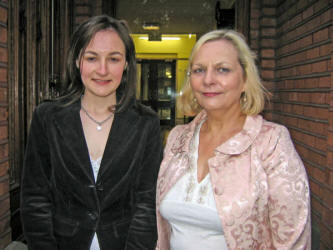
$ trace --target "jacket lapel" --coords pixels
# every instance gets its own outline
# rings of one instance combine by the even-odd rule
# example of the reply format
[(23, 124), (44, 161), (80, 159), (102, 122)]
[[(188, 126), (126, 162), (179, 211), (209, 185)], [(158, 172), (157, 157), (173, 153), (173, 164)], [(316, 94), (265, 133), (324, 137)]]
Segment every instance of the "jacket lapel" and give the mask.
[(130, 108), (129, 110), (118, 113), (115, 114), (113, 122), (107, 141), (98, 175), (97, 182), (104, 176), (106, 172), (113, 171), (117, 171), (117, 165), (113, 164), (114, 160), (121, 152), (123, 150), (127, 149), (126, 144), (135, 133), (138, 128), (137, 121), (137, 116), (134, 111)]
[[(86, 143), (81, 121), (80, 114), (80, 99), (78, 101), (64, 108), (54, 116), (54, 123), (58, 131), (56, 134), (59, 134), (60, 138), (57, 139), (62, 140), (66, 147), (58, 150), (66, 150), (66, 152), (63, 152), (64, 157), (73, 157), (73, 159), (68, 159), (72, 162), (78, 167), (70, 170), (74, 172), (81, 170), (88, 177), (93, 184), (94, 182), (94, 178), (92, 170), (90, 161), (88, 148)], [(78, 176), (82, 174), (77, 172)]]

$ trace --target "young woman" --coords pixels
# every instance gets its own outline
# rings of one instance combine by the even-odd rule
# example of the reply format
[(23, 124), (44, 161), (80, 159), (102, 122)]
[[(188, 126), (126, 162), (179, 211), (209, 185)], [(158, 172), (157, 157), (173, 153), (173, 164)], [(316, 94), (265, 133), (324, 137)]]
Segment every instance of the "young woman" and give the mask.
[(156, 244), (155, 190), (157, 175), (162, 155), (162, 147), (160, 137), (159, 119), (155, 113), (135, 101), (136, 65), (134, 44), (124, 23), (107, 16), (96, 16), (79, 25), (73, 35), (67, 61), (66, 80), (66, 95), (55, 101), (43, 103), (36, 108), (31, 124), (22, 178), (21, 209), (25, 238), (30, 249), (69, 249), (73, 250), (118, 249), (154, 249)]
[(200, 38), (194, 47), (189, 61), (188, 76), (182, 95), (183, 107), (186, 112), (197, 115), (191, 123), (175, 127), (169, 135), (158, 179), (157, 198), (158, 249), (164, 250), (201, 249), (217, 250), (226, 249), (310, 249), (310, 201), (308, 181), (304, 166), (293, 145), (287, 129), (283, 126), (267, 121), (260, 114), (264, 105), (264, 90), (261, 84), (252, 53), (240, 34), (231, 30), (216, 30), (208, 33)]

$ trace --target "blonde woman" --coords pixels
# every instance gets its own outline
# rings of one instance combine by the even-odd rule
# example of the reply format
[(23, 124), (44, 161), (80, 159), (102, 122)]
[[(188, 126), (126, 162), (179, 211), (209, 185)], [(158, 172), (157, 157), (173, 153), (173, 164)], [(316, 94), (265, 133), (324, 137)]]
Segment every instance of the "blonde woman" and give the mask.
[(157, 200), (158, 250), (201, 249), (310, 249), (310, 202), (308, 180), (304, 166), (292, 143), (288, 130), (283, 126), (267, 121), (259, 114), (264, 106), (264, 89), (260, 81), (253, 54), (240, 33), (230, 30), (217, 30), (208, 33), (201, 37), (194, 47), (189, 62), (188, 74), (181, 99), (185, 113), (197, 115), (189, 124), (176, 126), (169, 134), (159, 174), (157, 188)]

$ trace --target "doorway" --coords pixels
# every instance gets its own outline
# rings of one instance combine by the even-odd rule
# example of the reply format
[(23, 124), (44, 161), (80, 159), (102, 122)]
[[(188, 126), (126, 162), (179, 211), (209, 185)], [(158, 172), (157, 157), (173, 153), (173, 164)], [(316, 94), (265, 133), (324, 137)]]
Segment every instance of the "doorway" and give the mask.
[(175, 124), (175, 79), (176, 60), (148, 60), (140, 60), (137, 62), (138, 72), (137, 99), (141, 101), (144, 104), (150, 107), (155, 111), (156, 111), (160, 118), (160, 123), (161, 127), (166, 128), (172, 128)]

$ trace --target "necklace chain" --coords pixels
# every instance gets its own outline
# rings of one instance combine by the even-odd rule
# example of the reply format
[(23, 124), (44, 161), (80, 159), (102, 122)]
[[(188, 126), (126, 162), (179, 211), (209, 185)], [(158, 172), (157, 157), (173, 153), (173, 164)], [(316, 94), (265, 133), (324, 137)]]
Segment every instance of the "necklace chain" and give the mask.
[(110, 114), (107, 118), (100, 122), (94, 119), (88, 112), (81, 103), (81, 108), (90, 120), (97, 124), (96, 130), (97, 129), (99, 132), (102, 128), (102, 125), (110, 119), (113, 115), (113, 113)]

